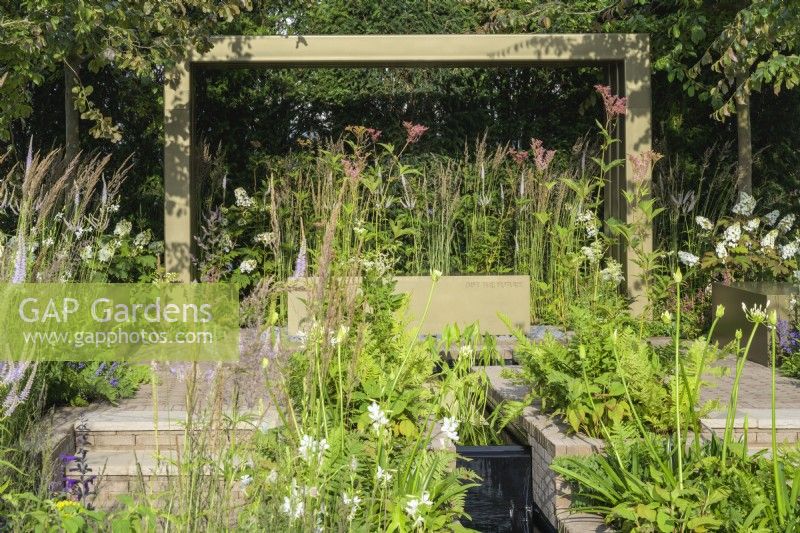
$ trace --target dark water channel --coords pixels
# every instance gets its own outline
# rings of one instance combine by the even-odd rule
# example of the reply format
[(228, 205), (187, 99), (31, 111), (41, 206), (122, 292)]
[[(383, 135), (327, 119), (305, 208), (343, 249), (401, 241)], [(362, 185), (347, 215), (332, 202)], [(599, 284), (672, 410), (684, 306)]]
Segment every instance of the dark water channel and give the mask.
[(480, 486), (471, 488), (468, 492), (465, 503), (466, 510), (472, 520), (463, 522), (465, 526), (487, 533), (548, 533), (554, 530), (541, 516), (533, 500), (531, 451), (529, 446), (515, 445), (502, 445), (498, 446), (460, 446), (456, 449), (463, 459), (459, 459), (458, 466), (468, 468), (476, 472), (482, 479)]

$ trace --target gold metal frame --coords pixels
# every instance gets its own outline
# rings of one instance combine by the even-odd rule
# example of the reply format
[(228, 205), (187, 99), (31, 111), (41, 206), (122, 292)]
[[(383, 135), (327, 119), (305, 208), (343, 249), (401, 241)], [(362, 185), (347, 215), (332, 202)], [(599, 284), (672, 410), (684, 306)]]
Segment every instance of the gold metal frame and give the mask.
[[(192, 280), (192, 258), (198, 226), (198, 184), (193, 181), (193, 66), (199, 64), (215, 64), (228, 67), (381, 67), (385, 66), (436, 67), (480, 66), (485, 67), (516, 66), (562, 66), (601, 65), (606, 68), (609, 84), (614, 92), (628, 98), (628, 110), (618, 129), (621, 142), (615, 145), (611, 158), (622, 158), (651, 148), (651, 105), (649, 36), (642, 34), (521, 34), (517, 35), (381, 35), (359, 36), (227, 36), (213, 38), (213, 48), (203, 55), (196, 54), (177, 66), (164, 92), (165, 131), (164, 165), (165, 181), (165, 237), (167, 270), (178, 274), (182, 282)], [(625, 221), (633, 221), (638, 214), (628, 211), (623, 194), (634, 175), (630, 164), (615, 168), (606, 189), (605, 216)], [(612, 249), (612, 255), (623, 264), (628, 291), (634, 298), (634, 310), (641, 308), (645, 302), (640, 270), (622, 245)], [(649, 235), (644, 244), (646, 251), (653, 247)]]

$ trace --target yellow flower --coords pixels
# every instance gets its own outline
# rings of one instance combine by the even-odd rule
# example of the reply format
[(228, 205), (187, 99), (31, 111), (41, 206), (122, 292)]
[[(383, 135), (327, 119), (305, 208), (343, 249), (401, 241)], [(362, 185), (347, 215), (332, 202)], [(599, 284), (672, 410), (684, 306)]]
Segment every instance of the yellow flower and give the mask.
[(55, 503), (55, 506), (58, 511), (62, 513), (70, 513), (77, 512), (81, 505), (80, 503), (72, 500), (60, 500)]

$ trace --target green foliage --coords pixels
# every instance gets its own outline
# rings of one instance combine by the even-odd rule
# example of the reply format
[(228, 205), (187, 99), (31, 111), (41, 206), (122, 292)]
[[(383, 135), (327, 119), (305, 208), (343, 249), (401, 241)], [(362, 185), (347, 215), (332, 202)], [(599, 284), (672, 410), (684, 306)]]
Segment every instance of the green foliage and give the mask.
[(123, 398), (131, 397), (138, 390), (139, 386), (149, 378), (149, 370), (146, 366), (121, 363), (90, 362), (92, 363), (49, 363), (44, 373), (47, 386), (48, 399), (47, 403), (51, 405), (62, 405), (66, 404), (76, 406), (86, 405), (93, 401), (104, 400), (115, 402)]
[(94, 74), (105, 68), (118, 70), (140, 78), (154, 78), (159, 69), (168, 68), (193, 49), (206, 50), (217, 20), (231, 20), (251, 4), (246, 1), (208, 0), (144, 2), (136, 5), (110, 7), (105, 3), (92, 0), (48, 1), (31, 1), (5, 3), (0, 12), (0, 58), (6, 67), (0, 75), (0, 139), (8, 141), (14, 121), (28, 116), (32, 110), (28, 84), (41, 85), (50, 72), (68, 69), (78, 75), (78, 83), (71, 96), (81, 118), (93, 122), (91, 133), (94, 137), (110, 138), (116, 142), (122, 140), (120, 127), (98, 107), (91, 97), (94, 90), (93, 86), (79, 83), (82, 65)]
[(524, 380), (531, 386), (533, 398), (540, 398), (543, 410), (564, 418), (573, 431), (586, 433), (592, 436), (602, 436), (602, 428), (632, 423), (631, 407), (627, 399), (628, 393), (643, 420), (652, 431), (663, 432), (670, 430), (669, 406), (671, 401), (661, 357), (651, 346), (636, 333), (635, 325), (621, 309), (621, 303), (597, 307), (594, 312), (578, 307), (571, 309), (575, 335), (565, 344), (550, 336), (540, 342), (532, 342), (519, 333), (517, 353), (522, 363)]

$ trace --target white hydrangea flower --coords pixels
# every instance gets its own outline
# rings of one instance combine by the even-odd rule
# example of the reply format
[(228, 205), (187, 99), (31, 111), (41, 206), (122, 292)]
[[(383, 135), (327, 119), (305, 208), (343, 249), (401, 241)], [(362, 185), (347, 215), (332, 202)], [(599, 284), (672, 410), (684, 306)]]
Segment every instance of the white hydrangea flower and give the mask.
[(735, 246), (739, 241), (741, 237), (741, 225), (738, 221), (726, 228), (723, 234), (723, 239), (726, 244), (730, 247)]
[(728, 253), (725, 244), (725, 242), (721, 241), (719, 242), (718, 242), (715, 248), (715, 251), (718, 258), (723, 260), (728, 257)]
[(761, 247), (767, 249), (774, 249), (775, 245), (775, 242), (779, 232), (777, 229), (773, 229), (766, 234), (761, 240), (760, 243)]
[(696, 216), (695, 220), (698, 226), (702, 229), (707, 231), (711, 231), (714, 226), (712, 222), (707, 218), (702, 216)]
[(106, 244), (99, 249), (97, 257), (102, 262), (109, 262), (113, 258), (114, 254), (114, 249), (113, 245)]
[(771, 226), (774, 225), (780, 216), (780, 212), (778, 210), (774, 210), (764, 216), (765, 225)]
[(757, 202), (754, 197), (749, 194), (745, 192), (740, 192), (739, 200), (736, 205), (732, 208), (732, 212), (735, 214), (747, 217), (751, 216), (756, 206)]
[(796, 270), (794, 271), (793, 272), (793, 279), (794, 277), (795, 282), (800, 283), (800, 270)]
[(253, 259), (246, 259), (241, 262), (239, 268), (240, 272), (246, 274), (250, 273), (254, 271), (257, 265), (256, 261)]
[(244, 208), (248, 208), (254, 206), (254, 201), (248, 194), (244, 188), (239, 187), (234, 190), (235, 202), (238, 207)]
[(792, 258), (797, 255), (798, 251), (798, 241), (794, 241), (783, 246), (779, 247), (779, 251), (780, 255), (783, 260), (787, 260)]
[(744, 230), (749, 233), (753, 233), (754, 232), (759, 228), (760, 224), (760, 219), (756, 217), (747, 221), (744, 225)]
[(780, 231), (786, 233), (791, 230), (795, 220), (795, 215), (790, 213), (784, 216), (781, 220), (776, 227)]
[(139, 248), (143, 248), (150, 243), (151, 237), (149, 230), (148, 231), (144, 231), (137, 234), (134, 238), (133, 243), (135, 247)]
[(117, 236), (122, 238), (127, 236), (131, 233), (132, 227), (132, 223), (127, 220), (121, 220), (115, 227), (113, 233)]
[(678, 257), (681, 263), (682, 263), (689, 267), (693, 267), (699, 262), (699, 257), (689, 252), (683, 251), (678, 251)]

